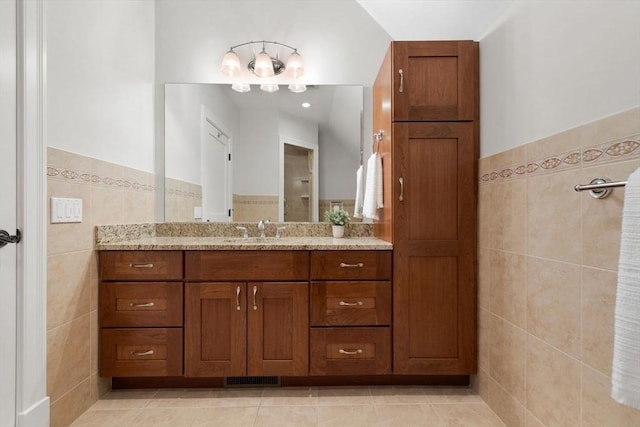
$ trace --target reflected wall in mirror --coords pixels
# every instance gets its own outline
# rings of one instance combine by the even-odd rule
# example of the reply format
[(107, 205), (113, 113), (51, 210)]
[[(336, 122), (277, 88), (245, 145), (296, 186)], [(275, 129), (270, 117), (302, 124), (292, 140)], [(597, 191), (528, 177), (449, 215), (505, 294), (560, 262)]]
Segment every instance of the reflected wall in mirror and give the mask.
[[(339, 202), (352, 214), (356, 189), (356, 170), (362, 162), (362, 132), (363, 86), (308, 86), (305, 93), (291, 93), (283, 86), (280, 91), (273, 93), (262, 92), (255, 85), (250, 93), (239, 93), (222, 84), (165, 84), (165, 221), (256, 221), (268, 219), (272, 221), (320, 221), (332, 202)], [(310, 103), (307, 109), (302, 103)]]

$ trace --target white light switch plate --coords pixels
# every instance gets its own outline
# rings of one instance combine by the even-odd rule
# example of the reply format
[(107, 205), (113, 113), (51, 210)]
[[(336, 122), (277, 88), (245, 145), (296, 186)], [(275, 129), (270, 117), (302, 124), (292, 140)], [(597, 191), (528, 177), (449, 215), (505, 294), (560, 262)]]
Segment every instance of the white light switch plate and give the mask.
[(75, 223), (82, 222), (83, 209), (82, 208), (82, 199), (66, 198), (59, 198), (51, 197), (51, 223)]

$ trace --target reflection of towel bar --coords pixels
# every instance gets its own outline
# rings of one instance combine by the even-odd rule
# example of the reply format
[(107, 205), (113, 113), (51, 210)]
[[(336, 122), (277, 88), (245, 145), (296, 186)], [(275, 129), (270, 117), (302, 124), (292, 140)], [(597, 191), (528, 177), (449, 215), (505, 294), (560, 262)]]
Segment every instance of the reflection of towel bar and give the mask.
[(379, 131), (373, 134), (375, 141), (374, 140), (373, 153), (378, 152), (379, 148), (379, 144), (382, 139), (384, 132), (383, 130), (379, 130)]
[(623, 187), (628, 183), (625, 181), (619, 181), (613, 182), (606, 178), (602, 177), (595, 178), (588, 184), (581, 185), (579, 184), (574, 187), (574, 191), (582, 191), (589, 190), (592, 197), (599, 199), (606, 198), (612, 192), (612, 188), (619, 187)]

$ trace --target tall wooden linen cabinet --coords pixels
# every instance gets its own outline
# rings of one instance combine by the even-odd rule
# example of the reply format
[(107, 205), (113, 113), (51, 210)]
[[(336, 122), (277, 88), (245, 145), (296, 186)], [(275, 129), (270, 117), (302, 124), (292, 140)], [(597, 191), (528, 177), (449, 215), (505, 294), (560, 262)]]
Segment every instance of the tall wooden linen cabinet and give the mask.
[(384, 205), (374, 226), (376, 236), (393, 243), (393, 374), (467, 375), (476, 373), (476, 252), (477, 162), (479, 151), (478, 43), (471, 41), (392, 42), (377, 76), (373, 90), (373, 127), (380, 137), (373, 147), (382, 156)]

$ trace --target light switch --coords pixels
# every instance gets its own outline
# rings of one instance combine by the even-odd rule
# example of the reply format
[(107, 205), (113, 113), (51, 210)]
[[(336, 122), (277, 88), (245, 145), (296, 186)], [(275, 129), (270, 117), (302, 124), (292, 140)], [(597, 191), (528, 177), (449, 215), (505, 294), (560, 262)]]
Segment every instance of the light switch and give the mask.
[(66, 198), (59, 198), (51, 197), (51, 223), (73, 223), (82, 222), (82, 199)]

